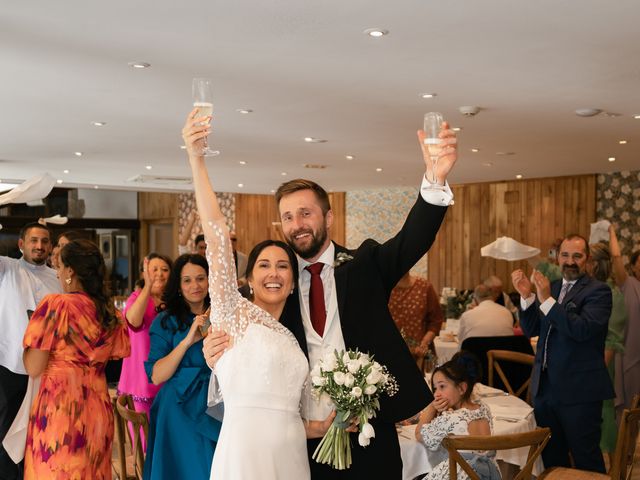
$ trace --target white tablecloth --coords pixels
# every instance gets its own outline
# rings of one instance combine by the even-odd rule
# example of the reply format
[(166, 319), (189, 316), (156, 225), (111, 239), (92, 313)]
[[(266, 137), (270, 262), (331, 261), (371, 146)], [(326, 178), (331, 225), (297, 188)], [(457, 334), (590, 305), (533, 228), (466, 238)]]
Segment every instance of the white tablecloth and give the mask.
[[(521, 433), (536, 429), (536, 422), (530, 406), (517, 397), (501, 394), (501, 395), (481, 397), (481, 399), (491, 410), (493, 418), (494, 435)], [(399, 434), (399, 440), (403, 465), (403, 480), (411, 480), (417, 476), (426, 474), (438, 464), (442, 459), (433, 458), (433, 453), (426, 448), (423, 444), (415, 439), (415, 425), (401, 427)], [(524, 467), (526, 463), (529, 447), (497, 451), (496, 460)], [(533, 469), (534, 476), (540, 474), (544, 469), (541, 459), (539, 457)], [(490, 387), (479, 386), (490, 396)], [(513, 418), (509, 416), (513, 413)]]
[(460, 345), (456, 338), (454, 341), (444, 341), (439, 337), (435, 337), (433, 342), (436, 352), (438, 364), (440, 365), (448, 361), (452, 358), (454, 354), (458, 352), (460, 348)]

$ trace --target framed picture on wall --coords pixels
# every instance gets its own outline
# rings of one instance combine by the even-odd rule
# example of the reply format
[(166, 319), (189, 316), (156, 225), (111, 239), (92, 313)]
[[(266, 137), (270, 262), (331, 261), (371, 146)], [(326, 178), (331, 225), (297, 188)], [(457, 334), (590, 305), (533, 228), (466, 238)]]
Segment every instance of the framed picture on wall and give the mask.
[(110, 261), (112, 257), (112, 236), (109, 232), (108, 234), (99, 234), (99, 244), (100, 250), (104, 258), (105, 262)]

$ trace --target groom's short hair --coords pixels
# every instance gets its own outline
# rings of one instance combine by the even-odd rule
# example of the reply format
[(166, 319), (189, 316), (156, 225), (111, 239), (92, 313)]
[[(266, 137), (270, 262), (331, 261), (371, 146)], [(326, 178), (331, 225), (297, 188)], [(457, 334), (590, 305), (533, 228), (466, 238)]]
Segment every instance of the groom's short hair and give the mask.
[(284, 183), (279, 187), (275, 194), (276, 202), (279, 207), (281, 199), (285, 196), (302, 190), (311, 190), (315, 195), (325, 216), (331, 208), (328, 194), (321, 186), (311, 180), (301, 179), (295, 179)]

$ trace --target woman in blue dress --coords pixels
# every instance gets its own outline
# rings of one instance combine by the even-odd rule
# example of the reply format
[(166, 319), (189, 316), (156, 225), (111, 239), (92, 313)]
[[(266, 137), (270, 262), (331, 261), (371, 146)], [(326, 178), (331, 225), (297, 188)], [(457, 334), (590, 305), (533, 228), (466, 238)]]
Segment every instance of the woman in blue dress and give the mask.
[(157, 316), (150, 330), (150, 352), (145, 367), (148, 379), (156, 385), (165, 382), (151, 406), (149, 437), (143, 478), (148, 480), (177, 479), (187, 478), (208, 480), (213, 456), (220, 429), (221, 423), (206, 414), (208, 385), (211, 372), (205, 361), (202, 350), (202, 336), (200, 328), (205, 322), (205, 312), (209, 306), (208, 285), (208, 263), (202, 255), (186, 254), (181, 256), (174, 262), (163, 297), (165, 310)]

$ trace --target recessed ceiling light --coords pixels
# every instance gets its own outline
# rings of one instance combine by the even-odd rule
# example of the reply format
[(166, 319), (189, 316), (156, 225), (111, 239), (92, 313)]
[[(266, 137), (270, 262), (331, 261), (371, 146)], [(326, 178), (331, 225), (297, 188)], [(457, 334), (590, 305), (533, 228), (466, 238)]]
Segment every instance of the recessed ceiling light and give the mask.
[(305, 142), (310, 143), (325, 143), (326, 141), (326, 140), (313, 137), (305, 137), (304, 140)]
[(608, 160), (609, 162), (613, 162), (617, 159), (614, 157), (609, 157)]
[(429, 99), (433, 98), (438, 95), (435, 93), (422, 93), (420, 94), (421, 98), (425, 99)]
[(383, 169), (378, 167), (377, 169), (376, 167), (376, 172), (382, 172), (383, 170)]
[(286, 176), (287, 174), (287, 172), (281, 172), (281, 176)]
[(379, 38), (388, 35), (389, 31), (384, 29), (378, 28), (371, 28), (364, 30), (364, 32), (363, 33), (369, 36), (376, 38)]
[(184, 145), (180, 145), (180, 149), (186, 150), (184, 149), (188, 148)]
[(93, 121), (92, 120), (91, 125), (98, 127), (101, 127), (106, 125), (106, 122), (100, 121)]
[(238, 163), (241, 165), (245, 165), (248, 163), (245, 161), (239, 161)]
[(249, 114), (253, 112), (253, 110), (251, 109), (236, 109), (236, 113), (237, 112), (241, 114)]
[(133, 62), (128, 62), (128, 66), (129, 66), (136, 69), (143, 69), (148, 68), (152, 65), (151, 64), (147, 62), (131, 61)]
[(70, 170), (66, 169), (62, 171), (64, 172), (63, 173), (67, 174), (70, 172), (68, 171)]
[(575, 110), (575, 114), (582, 117), (591, 117), (597, 115), (603, 111), (601, 109), (588, 107), (589, 108), (580, 108)]
[(73, 153), (75, 154), (74, 155), (78, 157), (81, 157), (83, 154), (83, 152), (77, 151)]
[(57, 184), (62, 184), (63, 182), (63, 180), (61, 179), (59, 179), (57, 180), (56, 181)]
[(347, 155), (344, 157), (348, 160), (352, 160), (356, 157), (352, 155)]
[(99, 186), (98, 185), (94, 185), (93, 189), (94, 188), (95, 189), (99, 189)]
[(151, 170), (152, 168), (152, 166), (151, 165), (147, 165), (145, 168), (148, 170)]
[(243, 188), (244, 184), (243, 183), (239, 183), (236, 185), (240, 188)]
[(477, 148), (473, 148), (472, 147), (471, 152), (476, 153), (478, 153), (480, 150)]
[(522, 179), (523, 177), (523, 175), (519, 174), (517, 176), (516, 174), (516, 179)]
[(270, 192), (270, 193), (274, 193), (277, 191), (275, 189), (271, 189)]
[(490, 167), (493, 166), (493, 163), (489, 162), (486, 162), (482, 163), (482, 166), (486, 167)]
[(452, 130), (456, 132), (462, 131), (463, 130), (462, 127), (453, 127)]
[(636, 114), (632, 117), (635, 119), (640, 119), (640, 114)]
[(627, 140), (619, 140), (619, 144), (623, 145), (626, 144), (627, 144)]

